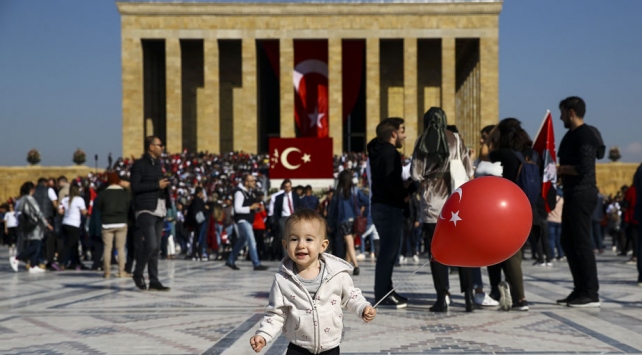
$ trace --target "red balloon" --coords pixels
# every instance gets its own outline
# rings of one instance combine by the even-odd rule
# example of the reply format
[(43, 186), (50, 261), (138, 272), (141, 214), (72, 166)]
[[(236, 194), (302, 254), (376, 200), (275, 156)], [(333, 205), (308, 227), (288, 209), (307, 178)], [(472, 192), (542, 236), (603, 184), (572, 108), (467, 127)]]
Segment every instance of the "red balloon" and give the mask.
[(498, 177), (480, 177), (461, 185), (448, 199), (442, 209), (431, 244), (432, 253), (435, 260), (445, 265), (467, 267), (478, 267), (492, 265), (502, 262), (518, 252), (528, 238), (532, 224), (532, 209), (528, 198), (519, 186), (509, 180)]

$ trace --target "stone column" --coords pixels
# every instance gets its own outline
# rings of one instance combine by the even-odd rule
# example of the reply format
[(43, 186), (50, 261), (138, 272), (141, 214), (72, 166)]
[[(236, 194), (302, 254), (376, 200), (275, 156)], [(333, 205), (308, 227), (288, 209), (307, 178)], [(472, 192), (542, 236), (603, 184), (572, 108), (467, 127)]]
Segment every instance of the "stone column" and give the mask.
[(241, 105), (242, 109), (234, 112), (234, 138), (233, 142), (235, 151), (243, 151), (249, 153), (256, 153), (258, 148), (258, 142), (257, 121), (258, 117), (257, 102), (257, 71), (256, 42), (255, 38), (242, 38), (242, 87), (241, 102), (235, 102), (235, 105)]
[(404, 117), (407, 137), (404, 146), (404, 153), (407, 155), (412, 154), (413, 147), (418, 134), (418, 103), (417, 84), (418, 80), (417, 71), (417, 38), (404, 38)]
[(479, 101), (481, 104), (481, 127), (492, 124), (496, 124), (499, 118), (498, 101), (498, 37), (482, 37), (480, 40), (480, 78)]
[(294, 60), (293, 38), (282, 38), (279, 40), (280, 62), (280, 136), (282, 138), (295, 138), (294, 108), (294, 86), (293, 82)]
[(442, 70), (441, 101), (441, 107), (445, 112), (447, 116), (449, 124), (455, 124), (456, 120), (455, 89), (456, 60), (455, 45), (456, 38), (451, 37), (444, 37), (442, 40)]
[(166, 141), (165, 143), (167, 153), (178, 153), (182, 151), (182, 85), (181, 52), (180, 40), (177, 38), (169, 38), (165, 40), (166, 64)]
[(212, 39), (205, 39), (203, 44), (204, 54), (204, 87), (197, 99), (197, 103), (200, 109), (197, 118), (197, 151), (207, 151), (216, 153), (220, 153), (219, 89), (219, 59), (218, 40), (214, 38)]
[(342, 99), (342, 38), (330, 38), (328, 41), (329, 48), (328, 55), (328, 70), (329, 76), (328, 80), (329, 100), (329, 134), (333, 141), (333, 154), (337, 155), (341, 155), (343, 151), (343, 122)]
[(122, 105), (123, 109), (122, 134), (122, 157), (140, 156), (144, 150), (143, 144), (145, 120), (143, 116), (144, 103), (143, 86), (143, 55), (142, 46), (140, 38), (131, 38), (123, 36), (121, 40), (122, 50)]
[(366, 41), (366, 122), (366, 136), (367, 142), (376, 137), (376, 128), (381, 120), (380, 99), (380, 57), (379, 48), (380, 41), (378, 37), (374, 38), (367, 38)]

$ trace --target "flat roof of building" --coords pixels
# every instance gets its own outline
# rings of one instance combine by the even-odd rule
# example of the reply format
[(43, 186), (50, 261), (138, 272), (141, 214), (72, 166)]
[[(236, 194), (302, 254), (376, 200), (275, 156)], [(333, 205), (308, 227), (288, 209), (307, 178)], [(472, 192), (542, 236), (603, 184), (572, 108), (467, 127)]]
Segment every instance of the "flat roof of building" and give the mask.
[(412, 4), (435, 3), (500, 3), (504, 0), (191, 0), (187, 1), (175, 0), (119, 0), (115, 2), (138, 3), (182, 3), (186, 4), (193, 3), (316, 3), (325, 4), (332, 3), (343, 4), (366, 3), (370, 4), (383, 3), (391, 3), (400, 4), (407, 3)]

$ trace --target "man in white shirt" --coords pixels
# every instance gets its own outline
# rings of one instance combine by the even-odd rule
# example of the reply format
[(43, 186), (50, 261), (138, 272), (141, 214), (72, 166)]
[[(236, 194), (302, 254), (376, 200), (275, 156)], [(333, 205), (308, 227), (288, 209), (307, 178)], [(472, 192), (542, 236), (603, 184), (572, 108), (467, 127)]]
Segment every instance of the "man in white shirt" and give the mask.
[[(285, 223), (288, 217), (300, 208), (300, 199), (298, 195), (293, 192), (291, 180), (287, 179), (282, 182), (283, 193), (276, 197), (274, 205), (274, 210), (273, 219), (278, 225), (278, 230), (277, 234), (280, 238), (274, 238), (282, 245), (281, 241), (284, 237), (283, 233), (285, 229)], [(284, 248), (283, 250), (283, 255), (286, 255)]]
[(241, 249), (248, 243), (250, 258), (252, 261), (255, 271), (259, 271), (268, 270), (267, 266), (261, 264), (256, 247), (256, 242), (253, 231), (254, 214), (261, 206), (254, 193), (254, 188), (256, 185), (256, 178), (250, 174), (245, 174), (242, 179), (243, 184), (238, 186), (234, 194), (234, 218), (236, 225), (237, 236), (238, 236), (232, 251), (225, 265), (234, 270), (239, 270), (235, 263)]

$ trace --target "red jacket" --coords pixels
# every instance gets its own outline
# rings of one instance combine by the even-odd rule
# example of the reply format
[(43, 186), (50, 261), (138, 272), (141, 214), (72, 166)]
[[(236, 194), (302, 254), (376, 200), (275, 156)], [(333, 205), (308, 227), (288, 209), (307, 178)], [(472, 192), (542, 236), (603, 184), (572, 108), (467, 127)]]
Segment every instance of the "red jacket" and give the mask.
[(260, 211), (255, 213), (255, 216), (253, 224), (253, 229), (258, 230), (264, 230), (266, 229), (265, 220), (267, 217), (267, 213), (264, 207), (262, 207)]
[(628, 188), (626, 194), (625, 192), (624, 201), (626, 201), (627, 206), (624, 212), (624, 221), (630, 224), (637, 225), (638, 221), (634, 219), (634, 214), (636, 202), (636, 189), (633, 185)]

